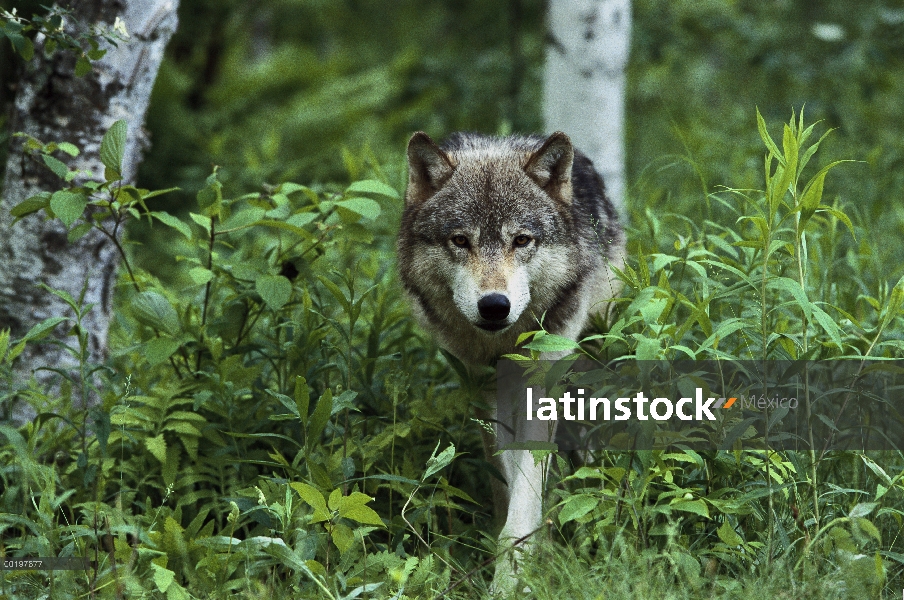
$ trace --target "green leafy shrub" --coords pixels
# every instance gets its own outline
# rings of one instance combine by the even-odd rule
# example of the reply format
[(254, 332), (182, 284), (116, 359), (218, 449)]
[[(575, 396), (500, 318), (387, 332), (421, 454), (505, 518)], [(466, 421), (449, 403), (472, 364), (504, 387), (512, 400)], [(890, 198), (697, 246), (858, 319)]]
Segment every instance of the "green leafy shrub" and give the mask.
[[(88, 307), (67, 296), (73, 314), (47, 320), (18, 341), (0, 333), (0, 400), (17, 398), (34, 404), (40, 417), (18, 429), (1, 425), (0, 543), (6, 556), (86, 555), (96, 562), (88, 572), (9, 572), (3, 593), (34, 598), (48, 586), (106, 597), (219, 597), (229, 593), (250, 597), (472, 597), (485, 593), (494, 548), (488, 503), (490, 469), (482, 456), (478, 427), (469, 421), (470, 388), (452, 375), (434, 347), (414, 329), (394, 280), (392, 227), (385, 218), (398, 213), (399, 193), (384, 176), (341, 187), (285, 183), (233, 197), (213, 170), (185, 221), (154, 207), (158, 192), (121, 184), (119, 172), (125, 128), (117, 123), (103, 140), (106, 182), (73, 185), (77, 175), (51, 153), (76, 149), (29, 139), (27, 147), (69, 186), (27, 200), (12, 210), (18, 216), (40, 211), (67, 224), (71, 238), (102, 227), (121, 250), (124, 265), (111, 340), (114, 356), (108, 368), (87, 363), (81, 328), (70, 327), (70, 349), (81, 365), (61, 374), (60, 399), (33, 384), (17, 385), (11, 373), (17, 354), (65, 320), (76, 325)], [(789, 590), (838, 597), (898, 590), (901, 577), (902, 468), (895, 457), (848, 453), (815, 454), (748, 450), (700, 452), (676, 446), (649, 452), (598, 452), (595, 461), (575, 469), (556, 455), (548, 536), (522, 565), (524, 578), (541, 598), (563, 593), (645, 595), (663, 592), (730, 598), (744, 590), (780, 597)], [(623, 274), (628, 286), (615, 322), (584, 340), (580, 350), (592, 357), (760, 359), (900, 357), (902, 284), (869, 294), (850, 276), (860, 257), (834, 255), (840, 236), (857, 236), (865, 225), (822, 199), (823, 181), (836, 163), (810, 168), (820, 146), (800, 115), (784, 126), (780, 149), (760, 118), (760, 133), (767, 148), (765, 191), (725, 189), (709, 196), (719, 221), (659, 213), (636, 218), (631, 262)], [(128, 219), (143, 220), (168, 242), (155, 259), (163, 277), (136, 265), (117, 232)], [(539, 331), (523, 342), (530, 353), (564, 348), (569, 342)], [(87, 410), (77, 401), (94, 396), (101, 404)]]

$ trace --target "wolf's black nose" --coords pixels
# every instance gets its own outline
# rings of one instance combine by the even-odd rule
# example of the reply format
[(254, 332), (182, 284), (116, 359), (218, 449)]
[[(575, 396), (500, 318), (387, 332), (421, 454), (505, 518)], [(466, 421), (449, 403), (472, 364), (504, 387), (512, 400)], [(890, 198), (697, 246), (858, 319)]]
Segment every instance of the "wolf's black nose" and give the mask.
[(500, 321), (505, 319), (509, 314), (511, 306), (508, 298), (504, 295), (496, 293), (492, 293), (481, 298), (478, 302), (478, 310), (481, 317), (490, 321)]

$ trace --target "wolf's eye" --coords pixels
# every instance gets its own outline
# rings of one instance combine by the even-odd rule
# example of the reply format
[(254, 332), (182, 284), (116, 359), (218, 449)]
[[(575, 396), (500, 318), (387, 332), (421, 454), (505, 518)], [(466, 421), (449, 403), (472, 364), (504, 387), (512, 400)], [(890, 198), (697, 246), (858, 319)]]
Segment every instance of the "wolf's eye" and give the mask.
[(527, 246), (530, 242), (532, 238), (526, 235), (519, 235), (514, 238), (513, 243), (514, 247), (522, 247)]
[(467, 237), (463, 235), (456, 235), (451, 238), (452, 243), (458, 247), (463, 248), (467, 248), (469, 244)]

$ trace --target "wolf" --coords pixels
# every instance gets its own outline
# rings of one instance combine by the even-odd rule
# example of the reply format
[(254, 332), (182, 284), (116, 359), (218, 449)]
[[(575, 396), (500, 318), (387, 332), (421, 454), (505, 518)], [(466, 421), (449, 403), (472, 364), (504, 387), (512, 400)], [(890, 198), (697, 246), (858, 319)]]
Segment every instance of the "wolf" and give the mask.
[[(568, 135), (492, 137), (473, 133), (455, 133), (439, 146), (424, 132), (416, 132), (408, 143), (408, 181), (397, 246), (399, 276), (417, 322), (437, 339), (438, 343), (471, 370), (494, 364), (503, 354), (516, 352), (519, 335), (541, 328), (576, 341), (594, 313), (607, 318), (622, 285), (615, 272), (625, 265), (625, 236), (616, 209), (605, 194), (604, 184), (591, 161), (573, 147)], [(513, 545), (526, 541), (542, 525), (543, 469), (526, 450), (499, 450), (514, 440), (550, 439), (549, 422), (527, 421), (496, 405), (494, 394), (486, 395), (490, 410), (482, 416), (495, 425), (494, 435), (484, 434), (486, 454), (505, 478), (505, 484), (492, 480), (497, 518), (504, 519), (499, 543)], [(516, 566), (509, 561), (498, 561), (493, 585), (510, 588)]]

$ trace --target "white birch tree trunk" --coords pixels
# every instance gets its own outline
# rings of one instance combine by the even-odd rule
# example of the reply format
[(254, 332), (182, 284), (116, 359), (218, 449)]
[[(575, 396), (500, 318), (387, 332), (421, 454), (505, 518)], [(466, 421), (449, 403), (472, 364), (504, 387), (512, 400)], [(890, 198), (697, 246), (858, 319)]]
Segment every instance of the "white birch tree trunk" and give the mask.
[(604, 180), (608, 196), (617, 207), (621, 215), (625, 214), (624, 112), (626, 71), (630, 47), (631, 13), (630, 0), (551, 0), (548, 17), (550, 38), (548, 47), (544, 83), (544, 117), (547, 132), (561, 130), (570, 136), (576, 148), (591, 159)]
[[(69, 52), (57, 52), (45, 59), (40, 39), (36, 41), (35, 57), (19, 82), (9, 131), (22, 131), (44, 142), (68, 141), (81, 148), (81, 154), (68, 162), (70, 167), (89, 170), (101, 180), (104, 170), (99, 154), (101, 140), (108, 127), (121, 118), (128, 122), (128, 137), (123, 164), (124, 182), (133, 183), (147, 138), (142, 128), (151, 93), (165, 47), (176, 28), (178, 0), (78, 0), (72, 3), (73, 16), (82, 26), (101, 23), (111, 27), (119, 17), (131, 37), (115, 47), (102, 42), (108, 53), (93, 65), (93, 71), (81, 79), (74, 74), (74, 57)], [(6, 167), (0, 212), (0, 330), (10, 328), (14, 339), (23, 336), (33, 325), (51, 316), (74, 316), (66, 303), (38, 287), (39, 282), (66, 291), (77, 299), (85, 287), (84, 301), (95, 305), (82, 325), (89, 331), (90, 361), (104, 361), (112, 295), (119, 260), (113, 243), (94, 230), (76, 242), (68, 244), (66, 228), (57, 220), (45, 221), (42, 213), (30, 215), (13, 226), (10, 208), (41, 191), (54, 191), (66, 185), (42, 165), (22, 157), (20, 138), (13, 138)], [(55, 344), (30, 345), (18, 359), (16, 377), (27, 379), (37, 367), (48, 366), (67, 369), (75, 360)], [(35, 375), (46, 383), (50, 374), (41, 370)], [(62, 325), (54, 332), (59, 340), (66, 334)]]

